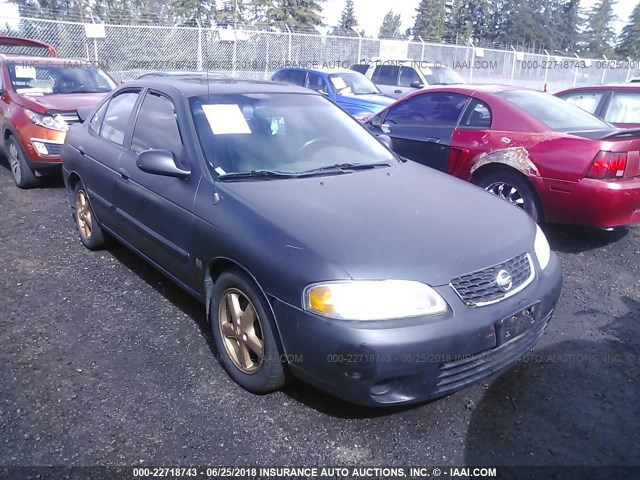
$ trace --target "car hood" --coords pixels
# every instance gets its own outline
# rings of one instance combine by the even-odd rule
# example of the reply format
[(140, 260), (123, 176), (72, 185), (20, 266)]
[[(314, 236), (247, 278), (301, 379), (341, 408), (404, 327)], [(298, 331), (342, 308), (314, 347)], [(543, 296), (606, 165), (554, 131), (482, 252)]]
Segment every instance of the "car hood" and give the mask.
[(395, 99), (382, 94), (369, 94), (365, 95), (342, 95), (337, 97), (337, 100), (340, 105), (349, 105), (367, 107), (371, 108), (377, 111), (395, 102)]
[(60, 94), (36, 95), (23, 94), (18, 96), (18, 102), (24, 107), (43, 113), (51, 110), (56, 111), (69, 111), (84, 107), (94, 106), (100, 102), (109, 92), (103, 93)]
[(352, 279), (403, 279), (421, 281), (435, 286), (448, 284), (454, 277), (490, 266), (526, 252), (533, 252), (535, 224), (526, 213), (470, 184), (427, 167), (409, 162), (390, 167), (331, 176), (225, 183), (221, 186), (278, 230), (285, 232), (291, 245), (310, 254), (337, 263)]

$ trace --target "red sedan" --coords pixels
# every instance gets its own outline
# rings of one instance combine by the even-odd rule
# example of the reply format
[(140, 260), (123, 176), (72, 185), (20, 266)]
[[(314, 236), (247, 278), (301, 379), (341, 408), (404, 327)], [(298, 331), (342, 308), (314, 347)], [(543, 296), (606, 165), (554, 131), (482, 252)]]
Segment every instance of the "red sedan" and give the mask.
[(401, 156), (474, 183), (525, 210), (538, 222), (568, 223), (606, 227), (613, 227), (640, 222), (640, 130), (620, 130), (575, 106), (549, 94), (509, 86), (473, 85), (456, 85), (419, 91), (393, 104), (369, 120), (366, 125), (374, 134), (391, 136), (393, 150)]
[(621, 128), (640, 128), (640, 84), (636, 83), (617, 84), (577, 87), (556, 93), (557, 96)]

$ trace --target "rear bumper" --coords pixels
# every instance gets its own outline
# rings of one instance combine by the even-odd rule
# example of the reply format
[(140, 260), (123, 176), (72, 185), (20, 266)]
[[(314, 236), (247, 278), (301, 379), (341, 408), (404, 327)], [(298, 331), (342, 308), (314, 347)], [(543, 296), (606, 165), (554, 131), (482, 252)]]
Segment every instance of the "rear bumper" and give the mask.
[(567, 223), (594, 226), (604, 228), (621, 226), (640, 222), (640, 176), (631, 179), (619, 180), (602, 180), (585, 178), (572, 185), (570, 191), (554, 194), (550, 200), (555, 204), (552, 209), (554, 213), (547, 220), (562, 223)]
[[(414, 403), (446, 395), (471, 385), (507, 367), (533, 347), (544, 331), (552, 315), (560, 294), (562, 279), (561, 266), (556, 256), (552, 254), (552, 259), (545, 272), (539, 272), (535, 280), (520, 293), (493, 305), (476, 308), (465, 306), (449, 286), (435, 288), (449, 304), (449, 312), (440, 316), (381, 322), (352, 322), (331, 320), (314, 315), (277, 300), (272, 301), (278, 327), (290, 367), (293, 374), (327, 392), (356, 404), (378, 406)], [(536, 305), (534, 320), (521, 335), (509, 338), (504, 335), (504, 323), (515, 314), (532, 305)]]

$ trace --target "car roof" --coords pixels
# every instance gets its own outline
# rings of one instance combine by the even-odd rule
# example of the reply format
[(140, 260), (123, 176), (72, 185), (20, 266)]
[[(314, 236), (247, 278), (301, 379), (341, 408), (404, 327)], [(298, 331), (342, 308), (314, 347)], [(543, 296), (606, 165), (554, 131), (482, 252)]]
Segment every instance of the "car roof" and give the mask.
[(217, 79), (198, 76), (167, 76), (163, 77), (147, 77), (127, 82), (119, 88), (148, 87), (162, 90), (168, 87), (179, 91), (188, 97), (212, 94), (233, 94), (256, 93), (294, 93), (320, 95), (308, 89), (283, 83), (253, 80), (242, 80), (230, 78), (226, 79)]
[(335, 67), (329, 67), (309, 68), (293, 66), (289, 67), (285, 66), (278, 69), (279, 70), (294, 70), (310, 72), (324, 74), (347, 73), (352, 74), (357, 72), (348, 68)]
[(509, 85), (489, 84), (454, 84), (450, 85), (435, 85), (429, 86), (416, 92), (425, 92), (446, 91), (471, 95), (476, 92), (483, 93), (499, 93), (504, 91), (521, 90), (533, 90), (522, 87)]
[(598, 85), (591, 85), (585, 86), (575, 87), (557, 92), (556, 95), (578, 91), (601, 90), (640, 90), (640, 84), (618, 83), (612, 83), (614, 84)]
[(20, 54), (0, 53), (0, 58), (15, 63), (33, 64), (37, 65), (41, 63), (47, 65), (56, 64), (54, 65), (67, 64), (75, 62), (80, 62), (85, 63), (90, 62), (90, 66), (93, 66), (93, 62), (83, 58), (71, 58), (49, 57), (36, 56)]

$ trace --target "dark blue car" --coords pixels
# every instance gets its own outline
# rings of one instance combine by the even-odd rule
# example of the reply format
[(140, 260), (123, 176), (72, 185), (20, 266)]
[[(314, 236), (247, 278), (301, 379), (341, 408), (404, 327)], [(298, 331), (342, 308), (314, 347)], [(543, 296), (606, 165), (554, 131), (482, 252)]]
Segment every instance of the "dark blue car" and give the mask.
[(271, 80), (300, 86), (313, 90), (326, 96), (363, 123), (385, 107), (393, 103), (396, 100), (382, 93), (374, 83), (362, 74), (351, 70), (341, 69), (312, 69), (283, 67), (279, 69), (272, 75)]
[(273, 83), (164, 77), (132, 81), (117, 88), (80, 124), (70, 127), (63, 149), (63, 174), (81, 241), (88, 249), (101, 249), (110, 237), (126, 245), (205, 305), (221, 363), (233, 379), (251, 392), (267, 392), (281, 387), (291, 374), (349, 401), (372, 406), (410, 403), (449, 394), (504, 369), (535, 345), (550, 321), (561, 290), (562, 270), (542, 231), (524, 211), (476, 187), (441, 172), (399, 158), (355, 120), (323, 96), (306, 89)]

